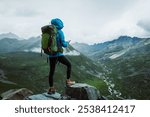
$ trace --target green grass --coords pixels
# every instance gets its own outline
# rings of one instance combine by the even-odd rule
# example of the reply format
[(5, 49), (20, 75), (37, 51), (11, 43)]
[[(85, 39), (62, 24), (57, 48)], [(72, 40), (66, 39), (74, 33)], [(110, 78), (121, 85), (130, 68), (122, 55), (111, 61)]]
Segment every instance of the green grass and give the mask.
[[(16, 85), (18, 86), (11, 86), (3, 84), (4, 85), (3, 87), (1, 83), (0, 86), (1, 88), (0, 93), (1, 93), (5, 90), (20, 87), (18, 88), (23, 87), (27, 88), (31, 90), (35, 93), (40, 93), (45, 92), (48, 88), (49, 87), (48, 80), (49, 69), (49, 65), (46, 60), (46, 56), (41, 57), (40, 54), (36, 53), (16, 52), (18, 53), (10, 53), (0, 54), (0, 67), (4, 72), (9, 81), (11, 81), (18, 84)], [(97, 70), (101, 71), (101, 68), (95, 65), (94, 65), (92, 61), (83, 56), (72, 56), (74, 57), (67, 56), (67, 58), (71, 61), (72, 67), (72, 73), (71, 78), (77, 82), (84, 82), (91, 83), (99, 89), (102, 94), (107, 94), (103, 96), (107, 96), (108, 93), (106, 93), (107, 85), (106, 87), (105, 83), (100, 80), (97, 80), (97, 77), (95, 77), (91, 74), (89, 74), (85, 71), (92, 71), (94, 74)], [(65, 89), (66, 73), (66, 66), (65, 66), (61, 64), (57, 64), (55, 73), (54, 78), (54, 84), (57, 89), (60, 93), (63, 93)], [(85, 66), (85, 69), (81, 69), (82, 66)]]
[(105, 63), (108, 67), (112, 69), (112, 71), (108, 76), (112, 78), (115, 83), (115, 87), (121, 91), (122, 95), (125, 99), (150, 99), (150, 73), (150, 55), (147, 53), (138, 53), (133, 55), (133, 53), (126, 55), (126, 57), (122, 57), (109, 61), (108, 61)]
[(86, 83), (90, 85), (94, 86), (100, 91), (101, 95), (106, 95), (104, 96), (110, 95), (108, 91), (107, 85), (106, 84), (103, 80), (99, 79), (93, 79), (95, 80), (90, 79), (86, 79), (88, 80), (85, 80), (85, 84)]
[(10, 89), (15, 89), (22, 88), (17, 85), (4, 83), (0, 82), (0, 91), (1, 93), (6, 91)]

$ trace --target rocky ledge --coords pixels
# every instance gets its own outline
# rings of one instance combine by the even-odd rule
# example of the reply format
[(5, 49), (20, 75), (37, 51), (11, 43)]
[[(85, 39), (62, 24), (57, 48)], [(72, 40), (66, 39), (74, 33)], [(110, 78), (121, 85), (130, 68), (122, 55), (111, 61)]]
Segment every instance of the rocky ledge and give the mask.
[(1, 99), (4, 100), (100, 100), (107, 99), (102, 96), (101, 96), (99, 91), (93, 86), (83, 83), (77, 83), (69, 87), (67, 87), (66, 86), (65, 95), (63, 95), (57, 92), (54, 94), (47, 94), (47, 92), (46, 92), (39, 94), (33, 94), (33, 92), (25, 88), (19, 89), (12, 89), (8, 91), (1, 94)]

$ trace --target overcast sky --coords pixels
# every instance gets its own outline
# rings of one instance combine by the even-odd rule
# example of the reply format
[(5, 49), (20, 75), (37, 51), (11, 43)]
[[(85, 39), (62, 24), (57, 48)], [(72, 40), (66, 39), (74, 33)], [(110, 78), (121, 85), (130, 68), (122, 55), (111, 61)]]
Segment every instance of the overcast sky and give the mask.
[(41, 34), (41, 29), (40, 31), (41, 26), (48, 24), (52, 18), (61, 18), (64, 23), (64, 27), (63, 32), (64, 30), (66, 40), (72, 40), (72, 42), (82, 42), (91, 44), (105, 41), (114, 39), (122, 35), (134, 36), (143, 37), (150, 37), (150, 0), (0, 0), (0, 33), (4, 33), (11, 32), (16, 34), (21, 37), (26, 38), (33, 36), (37, 36)]

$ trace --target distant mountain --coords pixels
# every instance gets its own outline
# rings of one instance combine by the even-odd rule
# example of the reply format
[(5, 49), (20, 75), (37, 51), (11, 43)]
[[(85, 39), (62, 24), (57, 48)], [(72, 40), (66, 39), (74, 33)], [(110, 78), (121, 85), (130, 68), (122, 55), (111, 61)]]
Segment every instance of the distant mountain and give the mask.
[(0, 40), (5, 38), (18, 39), (19, 40), (23, 38), (21, 38), (15, 34), (10, 32), (8, 33), (4, 33), (0, 34)]
[(100, 43), (92, 45), (88, 45), (84, 46), (86, 45), (76, 43), (72, 45), (72, 46), (80, 52), (89, 57), (95, 59), (107, 59), (113, 55), (117, 53), (123, 53), (121, 52), (127, 50), (131, 48), (141, 41), (143, 40), (143, 39), (136, 37), (132, 37), (134, 38), (127, 36), (121, 36), (117, 39), (115, 39), (111, 41), (103, 42), (105, 43)]
[[(85, 49), (85, 45), (83, 50), (81, 46), (79, 47), (81, 48), (75, 48), (93, 60), (98, 62), (103, 65), (104, 75), (104, 79), (109, 82), (111, 82), (111, 83), (110, 87), (114, 87), (112, 88), (115, 89), (121, 93), (117, 93), (117, 96), (122, 98), (122, 97), (126, 99), (150, 99), (150, 71), (150, 38), (142, 38), (134, 37), (122, 36), (117, 39), (103, 43), (101, 43), (93, 45), (89, 45), (86, 49), (86, 51), (84, 51)], [(114, 90), (110, 92), (114, 93)], [(78, 46), (73, 46), (76, 47)]]
[(35, 48), (39, 48), (40, 46), (40, 37), (33, 37), (27, 40), (20, 40), (13, 38), (4, 38), (0, 40), (0, 53), (3, 52), (11, 52), (22, 51), (26, 51), (31, 50)]
[(72, 46), (83, 54), (89, 53), (88, 52), (90, 48), (90, 45), (84, 43), (80, 43), (76, 42), (70, 45), (72, 45)]
[[(0, 53), (15, 52), (32, 52), (41, 53), (41, 37), (39, 36), (37, 37), (32, 37), (28, 39), (20, 40), (13, 38), (4, 38), (0, 40)], [(64, 48), (64, 53), (65, 55), (76, 56), (81, 55), (79, 54), (81, 53), (76, 50), (70, 45), (68, 48)]]

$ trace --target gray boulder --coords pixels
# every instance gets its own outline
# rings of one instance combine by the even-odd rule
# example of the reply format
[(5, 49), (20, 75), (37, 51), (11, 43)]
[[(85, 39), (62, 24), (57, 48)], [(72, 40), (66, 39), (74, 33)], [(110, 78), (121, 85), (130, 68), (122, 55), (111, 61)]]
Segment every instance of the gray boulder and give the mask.
[(26, 98), (28, 96), (33, 94), (33, 92), (28, 89), (24, 88), (20, 88), (22, 89), (12, 89), (5, 92), (1, 94), (1, 95), (2, 100), (22, 100)]
[(66, 95), (69, 95), (71, 98), (81, 100), (97, 100), (101, 98), (100, 93), (96, 88), (96, 87), (83, 83), (77, 83), (68, 87), (66, 87)]
[(33, 95), (26, 97), (26, 100), (66, 100), (70, 99), (69, 96), (63, 96), (57, 92), (56, 92), (53, 94), (47, 94), (47, 92), (45, 92), (45, 93)]
[(61, 98), (61, 95), (59, 93), (51, 94), (52, 95), (45, 93), (41, 93), (43, 94), (38, 94), (32, 95), (27, 97), (26, 100), (55, 100), (56, 98), (56, 100)]

